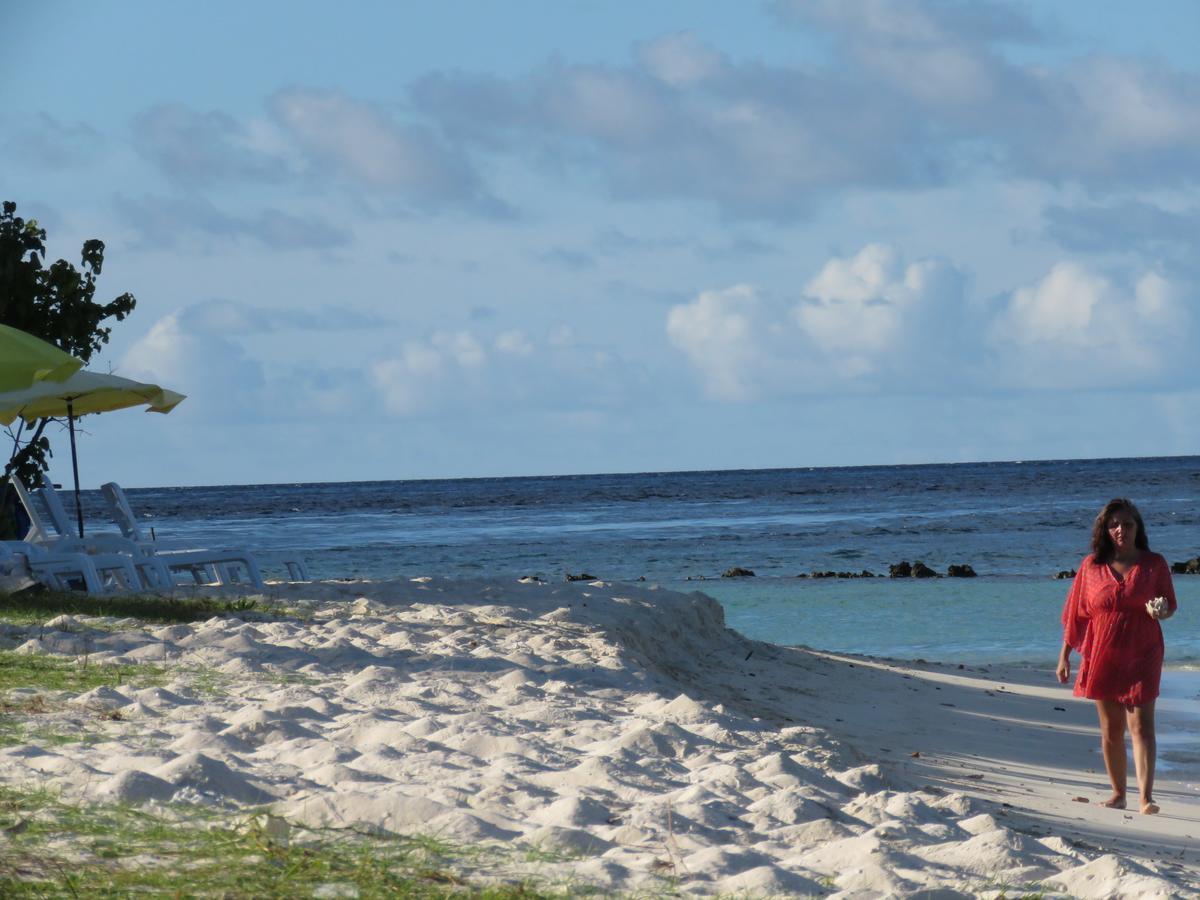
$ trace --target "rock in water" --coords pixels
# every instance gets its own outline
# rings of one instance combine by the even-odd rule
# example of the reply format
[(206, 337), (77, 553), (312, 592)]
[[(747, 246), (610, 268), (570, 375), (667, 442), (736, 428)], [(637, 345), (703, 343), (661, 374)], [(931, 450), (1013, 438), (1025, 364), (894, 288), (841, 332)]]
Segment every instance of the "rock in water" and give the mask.
[(735, 566), (730, 568), (723, 572), (721, 577), (726, 578), (749, 577), (755, 577), (755, 572), (745, 568)]
[(1175, 574), (1200, 574), (1200, 556), (1183, 562), (1176, 562), (1171, 565), (1171, 571)]

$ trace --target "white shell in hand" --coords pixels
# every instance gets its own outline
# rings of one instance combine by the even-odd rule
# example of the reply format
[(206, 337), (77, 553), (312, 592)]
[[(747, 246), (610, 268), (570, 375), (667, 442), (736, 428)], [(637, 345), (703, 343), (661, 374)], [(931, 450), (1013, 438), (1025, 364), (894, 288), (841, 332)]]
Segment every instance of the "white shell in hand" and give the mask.
[(1166, 598), (1160, 596), (1151, 600), (1146, 603), (1146, 610), (1151, 616), (1156, 618), (1167, 610), (1168, 606)]

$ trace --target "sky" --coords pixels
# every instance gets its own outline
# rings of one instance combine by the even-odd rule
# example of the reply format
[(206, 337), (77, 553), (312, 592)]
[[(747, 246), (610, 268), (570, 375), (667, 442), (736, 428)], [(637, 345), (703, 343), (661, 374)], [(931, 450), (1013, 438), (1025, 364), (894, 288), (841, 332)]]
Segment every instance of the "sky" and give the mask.
[[(161, 384), (189, 396), (169, 417), (128, 410), (84, 419), (79, 444), (83, 487), (263, 483), (1194, 454), (1200, 451), (1200, 260), (1200, 8), (1191, 0), (1141, 6), (1117, 0), (772, 0), (768, 2), (417, 2), (95, 3), (0, 3), (0, 195), (48, 230), (48, 256), (77, 262), (84, 239), (106, 242), (98, 299), (132, 291), (138, 305), (91, 367)], [(65, 434), (52, 427), (54, 481), (71, 481)]]

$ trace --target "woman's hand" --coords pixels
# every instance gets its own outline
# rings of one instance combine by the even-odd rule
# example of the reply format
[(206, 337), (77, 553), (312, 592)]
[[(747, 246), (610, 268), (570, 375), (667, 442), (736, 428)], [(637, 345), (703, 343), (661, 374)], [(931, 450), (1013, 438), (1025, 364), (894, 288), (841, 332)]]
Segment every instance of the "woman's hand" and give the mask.
[(1069, 658), (1060, 657), (1056, 671), (1057, 680), (1061, 683), (1065, 683), (1070, 679), (1071, 667)]
[(1173, 614), (1168, 603), (1164, 597), (1157, 597), (1152, 600), (1147, 602), (1146, 609), (1149, 615), (1156, 620), (1162, 620), (1168, 618)]

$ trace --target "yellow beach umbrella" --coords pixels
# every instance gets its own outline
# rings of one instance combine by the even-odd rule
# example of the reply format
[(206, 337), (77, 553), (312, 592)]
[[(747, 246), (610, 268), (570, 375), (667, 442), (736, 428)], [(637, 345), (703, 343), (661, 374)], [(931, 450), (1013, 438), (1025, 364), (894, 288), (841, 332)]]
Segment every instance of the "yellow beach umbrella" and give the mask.
[(146, 405), (147, 411), (165, 413), (170, 412), (186, 396), (153, 384), (139, 382), (111, 374), (97, 373), (83, 370), (59, 382), (40, 382), (26, 389), (0, 393), (0, 424), (7, 425), (14, 421), (18, 416), (31, 423), (38, 418), (55, 417), (74, 417)]
[(19, 390), (41, 381), (61, 381), (80, 369), (84, 363), (55, 346), (23, 331), (4, 325), (0, 325), (0, 391), (10, 391)]
[(19, 416), (30, 424), (38, 418), (67, 417), (69, 427), (79, 535), (83, 538), (83, 524), (81, 507), (74, 421), (79, 416), (145, 405), (150, 412), (170, 413), (186, 396), (153, 384), (144, 383), (109, 374), (79, 371), (59, 383), (40, 382), (23, 390), (0, 393), (0, 424), (9, 425)]

